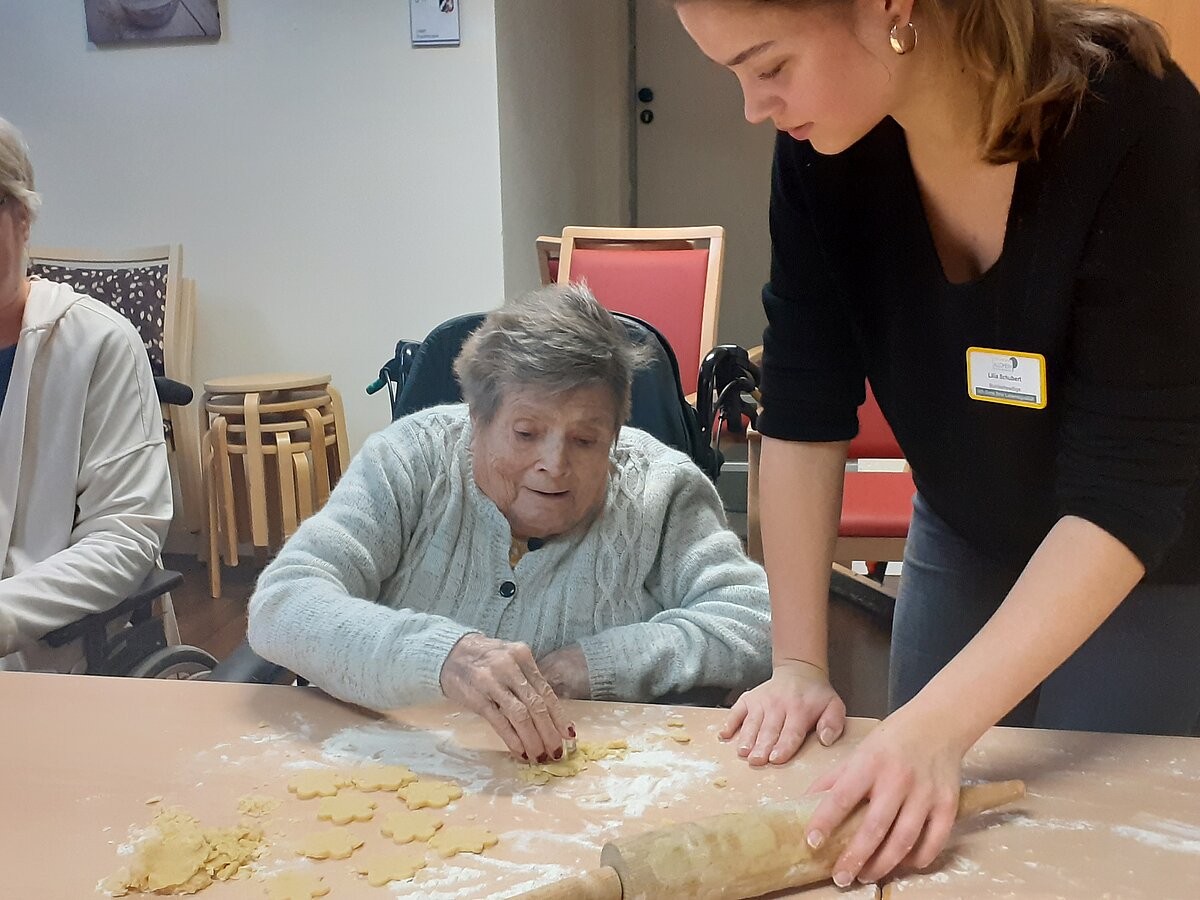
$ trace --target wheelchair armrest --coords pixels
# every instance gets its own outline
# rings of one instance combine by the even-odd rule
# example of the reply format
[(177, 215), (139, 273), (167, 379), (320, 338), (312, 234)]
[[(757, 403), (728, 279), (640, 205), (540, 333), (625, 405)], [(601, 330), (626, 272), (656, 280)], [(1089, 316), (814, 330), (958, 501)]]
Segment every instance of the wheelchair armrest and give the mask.
[(122, 616), (128, 616), (144, 605), (180, 585), (184, 580), (182, 574), (176, 571), (160, 569), (155, 565), (138, 588), (120, 603), (105, 611), (91, 614), (49, 633), (42, 638), (49, 646), (57, 648), (81, 637), (89, 630), (97, 628), (102, 630), (113, 620)]
[(192, 387), (164, 376), (155, 376), (154, 380), (157, 395), (160, 403), (175, 406), (185, 406), (191, 403), (194, 395)]
[(268, 684), (290, 682), (294, 676), (285, 668), (270, 662), (257, 655), (251, 648), (248, 642), (244, 642), (216, 666), (205, 679), (211, 681), (241, 683)]

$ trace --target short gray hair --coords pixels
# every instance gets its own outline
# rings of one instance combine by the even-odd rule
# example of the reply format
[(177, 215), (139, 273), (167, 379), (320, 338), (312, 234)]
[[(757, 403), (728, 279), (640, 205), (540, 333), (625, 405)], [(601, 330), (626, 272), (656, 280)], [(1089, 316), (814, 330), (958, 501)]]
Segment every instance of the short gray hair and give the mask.
[(551, 396), (594, 385), (607, 388), (613, 398), (617, 430), (629, 417), (634, 373), (650, 362), (651, 350), (631, 339), (624, 325), (599, 304), (585, 284), (551, 285), (510, 301), (488, 315), (467, 340), (453, 366), (472, 416), (484, 424), (491, 423), (507, 392), (535, 386)]
[(29, 159), (27, 146), (20, 132), (7, 120), (0, 116), (0, 193), (13, 198), (23, 206), (31, 220), (35, 217), (42, 200), (35, 190), (33, 169)]

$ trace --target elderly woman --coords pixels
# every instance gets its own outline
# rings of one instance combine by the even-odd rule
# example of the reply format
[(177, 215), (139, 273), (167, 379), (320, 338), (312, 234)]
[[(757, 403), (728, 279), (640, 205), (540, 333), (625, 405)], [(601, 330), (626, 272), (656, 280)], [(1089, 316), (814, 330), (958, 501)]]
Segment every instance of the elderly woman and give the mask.
[(249, 637), (253, 649), (341, 698), (380, 709), (446, 697), (484, 716), (515, 756), (531, 760), (557, 758), (572, 731), (557, 698), (646, 701), (703, 687), (742, 690), (770, 675), (769, 604), (765, 576), (726, 527), (716, 490), (689, 458), (636, 429), (627, 427), (632, 377), (644, 354), (583, 286), (554, 286), (509, 303), (493, 313), (467, 341), (455, 367), (467, 404), (437, 407), (405, 417), (368, 440), (321, 511), (306, 521), (262, 575), (250, 604)]
[(0, 117), (0, 669), (75, 670), (83, 661), (79, 641), (53, 650), (40, 639), (52, 630), (117, 605), (141, 583), (158, 556), (172, 516), (172, 498), (161, 417), (149, 361), (140, 337), (130, 323), (109, 307), (53, 282), (26, 278), (26, 246), (39, 199), (24, 142), (14, 127)]

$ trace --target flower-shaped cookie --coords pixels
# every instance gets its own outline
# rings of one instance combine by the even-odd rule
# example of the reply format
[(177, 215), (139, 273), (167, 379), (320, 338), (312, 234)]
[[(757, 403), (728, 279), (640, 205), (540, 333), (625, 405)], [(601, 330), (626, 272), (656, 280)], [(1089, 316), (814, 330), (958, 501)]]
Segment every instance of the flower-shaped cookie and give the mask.
[(416, 841), (428, 841), (442, 825), (442, 820), (431, 813), (419, 811), (401, 811), (387, 814), (381, 825), (381, 835), (392, 838), (398, 845)]
[(319, 801), (317, 819), (331, 820), (334, 824), (343, 825), (353, 821), (368, 821), (372, 818), (377, 807), (377, 803), (369, 798), (358, 794), (343, 794), (338, 796), (324, 797)]
[(296, 794), (298, 798), (304, 800), (313, 798), (318, 796), (327, 797), (336, 795), (341, 787), (347, 786), (352, 782), (344, 773), (331, 769), (315, 769), (302, 772), (295, 776), (287, 785), (288, 790)]
[(344, 859), (350, 857), (355, 850), (363, 845), (363, 840), (344, 828), (331, 828), (324, 831), (309, 834), (298, 843), (297, 853), (315, 859)]
[(480, 853), (485, 849), (498, 844), (498, 837), (485, 828), (474, 826), (459, 826), (451, 825), (443, 828), (429, 840), (429, 847), (437, 851), (444, 857), (450, 857), (462, 852)]
[(400, 788), (397, 793), (400, 798), (404, 800), (410, 810), (414, 810), (426, 807), (442, 808), (446, 806), (452, 801), (462, 797), (462, 790), (457, 784), (448, 781), (428, 780), (418, 780)]
[(267, 896), (272, 900), (309, 900), (327, 895), (330, 891), (322, 876), (304, 872), (285, 872), (273, 877), (266, 882)]
[(363, 859), (355, 866), (358, 872), (367, 876), (368, 884), (377, 887), (385, 885), (391, 881), (401, 881), (411, 879), (416, 872), (425, 867), (424, 846), (418, 847), (406, 847)]
[(348, 773), (355, 787), (364, 792), (372, 792), (381, 790), (393, 791), (416, 780), (417, 776), (407, 767), (400, 765), (378, 765), (355, 769)]

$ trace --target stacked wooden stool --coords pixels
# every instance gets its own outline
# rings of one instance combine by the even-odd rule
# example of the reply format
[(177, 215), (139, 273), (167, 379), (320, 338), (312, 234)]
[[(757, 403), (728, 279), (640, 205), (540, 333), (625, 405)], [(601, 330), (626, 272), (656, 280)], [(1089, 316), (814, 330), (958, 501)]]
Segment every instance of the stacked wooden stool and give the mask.
[(210, 585), (213, 598), (221, 596), (221, 563), (237, 566), (240, 542), (248, 538), (258, 556), (282, 545), (304, 519), (321, 508), (350, 460), (342, 401), (328, 374), (274, 374), (219, 379), (205, 383), (201, 407), (202, 463), (208, 504), (207, 529)]

